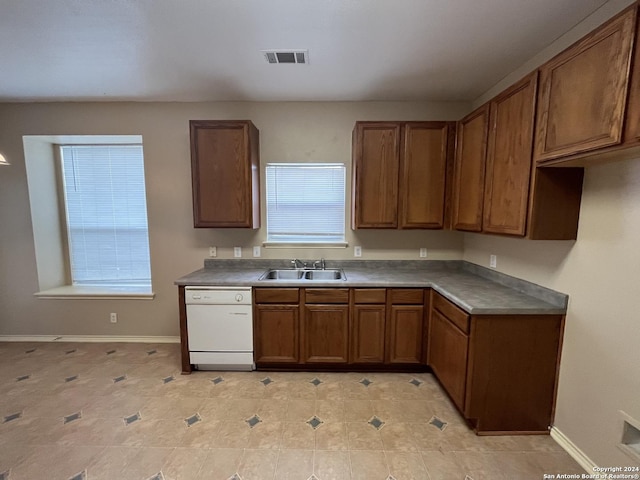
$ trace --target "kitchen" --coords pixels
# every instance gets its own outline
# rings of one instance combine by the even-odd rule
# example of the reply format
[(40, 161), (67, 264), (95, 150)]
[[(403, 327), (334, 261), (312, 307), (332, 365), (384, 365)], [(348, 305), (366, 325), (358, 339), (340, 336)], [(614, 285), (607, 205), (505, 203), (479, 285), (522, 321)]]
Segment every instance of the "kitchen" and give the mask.
[[(161, 349), (160, 341), (175, 342), (178, 335), (177, 290), (172, 281), (201, 267), (212, 246), (217, 246), (217, 258), (233, 259), (233, 247), (241, 246), (243, 257), (252, 258), (252, 247), (264, 243), (263, 230), (194, 229), (192, 216), (188, 124), (193, 119), (251, 119), (260, 130), (261, 161), (351, 161), (351, 132), (357, 120), (458, 120), (472, 110), (469, 102), (378, 102), (219, 102), (169, 103), (156, 102), (34, 103), (1, 103), (0, 149), (12, 165), (0, 167), (0, 243), (2, 247), (0, 262), (0, 336), (30, 339), (64, 337), (89, 340), (98, 335), (116, 340), (131, 337), (152, 342), (148, 351)], [(639, 259), (636, 246), (640, 170), (633, 159), (585, 169), (578, 241), (535, 241), (448, 231), (346, 231), (348, 245), (361, 245), (363, 260), (416, 260), (420, 248), (427, 247), (429, 260), (465, 260), (488, 268), (490, 255), (497, 255), (497, 270), (567, 294), (570, 299), (561, 366), (555, 425), (598, 466), (614, 466), (630, 460), (617, 448), (621, 410), (638, 419), (637, 330), (633, 321)], [(154, 298), (150, 300), (45, 300), (32, 297), (39, 286), (23, 154), (22, 135), (87, 135), (126, 134), (143, 136)], [(482, 96), (473, 106), (491, 97), (626, 6), (610, 1), (607, 6)], [(351, 249), (309, 249), (290, 251), (262, 247), (262, 259), (290, 258), (345, 260), (354, 258)], [(109, 323), (109, 312), (118, 312), (118, 324)]]

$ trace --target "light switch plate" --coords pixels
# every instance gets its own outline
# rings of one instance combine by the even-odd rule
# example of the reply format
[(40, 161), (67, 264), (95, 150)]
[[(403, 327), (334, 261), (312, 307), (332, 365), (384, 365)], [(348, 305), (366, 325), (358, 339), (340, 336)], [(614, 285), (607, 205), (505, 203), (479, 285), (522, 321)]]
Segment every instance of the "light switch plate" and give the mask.
[(261, 257), (261, 247), (259, 246), (254, 246), (253, 249), (253, 257)]
[(427, 258), (427, 248), (420, 248), (419, 253), (419, 257), (422, 258)]
[(237, 258), (241, 258), (242, 256), (242, 248), (240, 247), (234, 247), (234, 257)]
[(495, 255), (490, 255), (490, 257), (489, 264), (490, 268), (497, 268), (497, 256)]

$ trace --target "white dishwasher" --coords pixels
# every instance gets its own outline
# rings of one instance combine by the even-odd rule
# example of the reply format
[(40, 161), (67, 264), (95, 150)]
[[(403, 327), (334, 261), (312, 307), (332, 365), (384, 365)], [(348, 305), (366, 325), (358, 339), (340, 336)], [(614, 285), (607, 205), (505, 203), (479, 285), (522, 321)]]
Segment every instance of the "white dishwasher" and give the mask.
[(187, 287), (185, 289), (185, 299), (187, 318), (187, 328), (190, 362), (202, 370), (253, 370), (255, 366), (253, 356), (253, 333), (251, 287)]

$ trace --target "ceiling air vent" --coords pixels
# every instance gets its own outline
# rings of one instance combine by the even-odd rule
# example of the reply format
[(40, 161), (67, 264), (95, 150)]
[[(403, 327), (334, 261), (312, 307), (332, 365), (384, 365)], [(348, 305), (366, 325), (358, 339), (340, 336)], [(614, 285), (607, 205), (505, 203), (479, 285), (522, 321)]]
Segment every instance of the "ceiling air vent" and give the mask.
[(309, 64), (308, 50), (261, 50), (267, 62), (271, 64)]

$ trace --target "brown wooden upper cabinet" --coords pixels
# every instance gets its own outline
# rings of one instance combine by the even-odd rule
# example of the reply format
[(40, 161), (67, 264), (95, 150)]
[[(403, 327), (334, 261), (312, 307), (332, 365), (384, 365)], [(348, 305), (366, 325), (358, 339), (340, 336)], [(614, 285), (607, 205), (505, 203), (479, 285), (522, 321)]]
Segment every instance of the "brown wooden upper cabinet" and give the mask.
[(357, 122), (353, 132), (353, 181), (352, 228), (429, 229), (440, 229), (445, 225), (445, 210), (447, 171), (450, 156), (453, 150), (453, 122)]
[(454, 173), (453, 216), (453, 228), (464, 231), (481, 232), (539, 239), (559, 240), (576, 239), (581, 196), (583, 172), (581, 168), (550, 169), (537, 167), (532, 163), (533, 132), (535, 109), (537, 72), (533, 72), (463, 119), (459, 122)]
[(524, 236), (526, 232), (526, 223), (532, 162), (532, 149), (537, 79), (537, 71), (521, 80), (494, 98), (490, 103), (490, 126), (488, 142), (483, 222), (483, 232), (505, 234)]
[(249, 121), (199, 121), (190, 121), (194, 223), (194, 227), (225, 228), (260, 228), (259, 188), (259, 134), (257, 128)]
[[(633, 140), (637, 143), (640, 138), (638, 115), (640, 110), (637, 105), (640, 85), (640, 71), (637, 39), (636, 44), (635, 79), (631, 76), (632, 59), (637, 18), (637, 4), (622, 12), (540, 67), (540, 86), (534, 158), (539, 163), (619, 145)], [(625, 129), (627, 123), (634, 132)], [(629, 92), (630, 83), (635, 86)]]
[(458, 122), (454, 177), (453, 216), (453, 228), (459, 230), (478, 232), (482, 231), (486, 155), (487, 147), (489, 116), (489, 104), (487, 103)]

